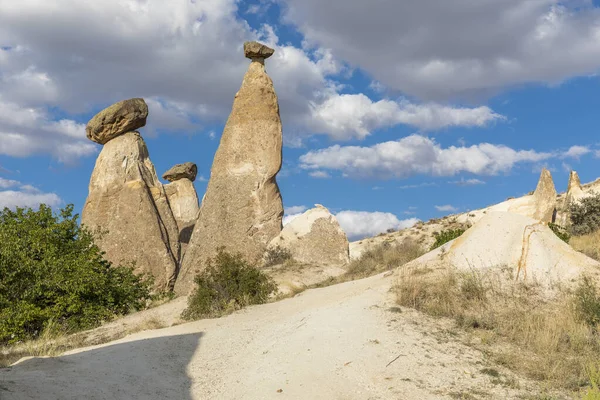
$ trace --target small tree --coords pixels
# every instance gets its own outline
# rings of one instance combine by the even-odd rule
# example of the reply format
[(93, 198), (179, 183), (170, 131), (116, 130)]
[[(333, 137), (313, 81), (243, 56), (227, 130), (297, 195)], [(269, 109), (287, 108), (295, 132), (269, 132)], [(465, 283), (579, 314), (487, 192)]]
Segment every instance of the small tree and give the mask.
[(584, 198), (577, 202), (574, 202), (570, 207), (571, 231), (573, 235), (578, 236), (589, 234), (594, 232), (600, 229), (600, 194), (597, 193), (592, 196)]
[(266, 302), (271, 294), (277, 292), (277, 286), (270, 277), (243, 259), (241, 254), (231, 255), (221, 248), (215, 258), (208, 260), (206, 269), (195, 277), (196, 287), (188, 300), (188, 306), (181, 316), (185, 319), (192, 320), (210, 317), (217, 317), (253, 304), (261, 304)]
[(67, 331), (71, 331), (91, 328), (114, 316), (143, 308), (150, 297), (151, 280), (142, 276), (135, 276), (131, 267), (112, 267), (98, 247), (94, 244), (92, 235), (77, 224), (78, 215), (73, 215), (73, 205), (69, 205), (55, 215), (49, 206), (41, 205), (38, 210), (19, 208), (13, 211), (7, 208), (0, 212), (0, 342), (13, 342), (36, 337), (51, 322)]
[(445, 244), (446, 243), (459, 237), (465, 232), (465, 229), (452, 229), (450, 230), (444, 230), (440, 232), (434, 232), (433, 234), (435, 241), (430, 250), (433, 250)]

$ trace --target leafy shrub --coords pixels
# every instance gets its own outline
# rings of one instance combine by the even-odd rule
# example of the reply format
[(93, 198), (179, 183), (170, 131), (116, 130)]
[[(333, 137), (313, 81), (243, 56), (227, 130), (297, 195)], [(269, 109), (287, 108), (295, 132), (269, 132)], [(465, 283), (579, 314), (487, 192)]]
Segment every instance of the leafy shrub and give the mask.
[(56, 214), (47, 206), (41, 205), (38, 210), (18, 208), (14, 211), (5, 208), (0, 214), (0, 343), (17, 341), (34, 338), (51, 323), (57, 324), (64, 332), (91, 328), (116, 315), (143, 308), (150, 297), (151, 280), (134, 275), (131, 267), (112, 267), (110, 263), (103, 259), (103, 254), (93, 242), (93, 236), (77, 224), (78, 215), (73, 215), (73, 206), (69, 205)]
[(590, 326), (594, 327), (600, 324), (600, 293), (594, 281), (590, 278), (586, 276), (581, 281), (575, 292), (575, 308), (580, 319)]
[(263, 267), (270, 267), (270, 266), (282, 264), (288, 260), (292, 259), (292, 255), (290, 250), (278, 245), (274, 247), (268, 248), (265, 254), (263, 265)]
[(576, 202), (570, 206), (570, 210), (571, 230), (572, 234), (578, 236), (592, 233), (600, 229), (600, 194), (596, 194), (582, 199), (578, 202)]
[(465, 232), (465, 229), (459, 229), (461, 228), (457, 229), (444, 230), (440, 232), (435, 232), (433, 233), (435, 241), (430, 250), (433, 250), (445, 244), (446, 243), (459, 237)]
[(271, 294), (276, 292), (277, 286), (270, 277), (250, 264), (242, 258), (241, 254), (232, 255), (226, 252), (221, 248), (214, 259), (209, 259), (205, 270), (198, 274), (195, 278), (196, 287), (188, 300), (188, 306), (181, 316), (185, 319), (192, 320), (203, 318), (217, 317), (253, 304), (261, 304), (266, 302)]
[(571, 236), (566, 229), (554, 223), (549, 223), (548, 225), (549, 227), (555, 234), (558, 237), (566, 243), (569, 243)]

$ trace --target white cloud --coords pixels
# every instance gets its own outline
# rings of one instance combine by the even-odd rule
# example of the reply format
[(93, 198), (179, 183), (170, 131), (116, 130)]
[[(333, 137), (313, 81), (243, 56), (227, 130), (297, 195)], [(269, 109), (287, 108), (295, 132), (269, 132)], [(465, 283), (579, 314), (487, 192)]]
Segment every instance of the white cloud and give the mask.
[(310, 125), (315, 132), (326, 132), (336, 139), (364, 138), (369, 135), (375, 130), (401, 124), (413, 126), (421, 130), (436, 130), (444, 128), (459, 126), (468, 127), (482, 127), (488, 124), (505, 118), (485, 106), (474, 108), (457, 108), (433, 103), (417, 105), (404, 100), (397, 102), (389, 100), (382, 100), (374, 102), (363, 94), (337, 94), (331, 96), (319, 105), (313, 105)]
[(21, 185), (19, 181), (7, 179), (0, 177), (0, 187), (1, 189), (5, 189), (17, 186)]
[(44, 109), (30, 107), (26, 108), (5, 100), (0, 95), (0, 154), (19, 157), (23, 157), (38, 153), (49, 152), (62, 162), (70, 162), (80, 157), (96, 153), (97, 149), (96, 145), (86, 139), (84, 125), (68, 119), (53, 120)]
[(300, 214), (306, 211), (307, 209), (307, 207), (302, 205), (298, 206), (294, 206), (286, 207), (284, 208), (284, 212), (286, 215), (295, 214)]
[(460, 180), (454, 181), (450, 181), (447, 183), (453, 184), (459, 186), (467, 186), (482, 185), (486, 184), (486, 182), (482, 180), (474, 178), (468, 179), (461, 178)]
[(569, 147), (569, 150), (564, 153), (561, 157), (562, 158), (569, 158), (578, 159), (582, 156), (591, 153), (592, 151), (589, 147), (585, 146), (576, 145)]
[(352, 211), (348, 210), (339, 212), (335, 215), (341, 227), (346, 233), (350, 240), (357, 240), (364, 237), (373, 236), (391, 229), (397, 230), (407, 228), (412, 226), (420, 220), (413, 218), (402, 220), (392, 213), (378, 212)]
[[(72, 0), (24, 0), (17, 2), (0, 2), (0, 37), (3, 41), (0, 51), (0, 89), (5, 103), (19, 111), (20, 120), (0, 122), (0, 153), (18, 157), (46, 151), (63, 161), (94, 154), (95, 147), (82, 136), (82, 125), (75, 121), (79, 115), (96, 111), (116, 101), (132, 97), (144, 97), (151, 108), (146, 133), (183, 130), (193, 134), (201, 129), (200, 124), (224, 120), (231, 108), (231, 102), (249, 62), (243, 58), (242, 45), (245, 40), (259, 39), (277, 49), (266, 65), (278, 93), (286, 143), (298, 143), (311, 134), (326, 134), (336, 139), (362, 138), (376, 129), (405, 124), (424, 130), (434, 130), (452, 126), (482, 126), (503, 118), (486, 107), (458, 108), (437, 104), (420, 104), (390, 100), (374, 101), (362, 94), (340, 95), (341, 86), (336, 79), (348, 73), (349, 68), (325, 46), (297, 48), (280, 42), (273, 27), (265, 24), (255, 31), (237, 12), (262, 13), (269, 7), (270, 1), (262, 1), (238, 11), (238, 0), (190, 1), (186, 0), (162, 1), (107, 0), (101, 3)], [(57, 109), (70, 117), (55, 121), (47, 111)], [(30, 111), (34, 122), (27, 116)]]
[(331, 49), (335, 56), (363, 69), (376, 80), (387, 87), (428, 100), (475, 94), (489, 94), (503, 88), (528, 82), (556, 83), (575, 76), (585, 76), (597, 73), (600, 68), (600, 9), (589, 0), (570, 1), (550, 0), (504, 0), (466, 1), (429, 0), (413, 1), (404, 0), (381, 2), (375, 7), (363, 0), (280, 0), (285, 6), (285, 20), (296, 25), (310, 43)]
[(435, 206), (436, 210), (444, 212), (455, 212), (459, 209), (451, 205), (447, 205), (437, 206), (437, 205)]
[(331, 178), (330, 174), (324, 171), (317, 171), (310, 172), (309, 175), (314, 178), (321, 179), (326, 179)]
[(434, 182), (424, 182), (419, 184), (405, 185), (399, 186), (398, 188), (403, 190), (410, 189), (414, 189), (418, 188), (427, 187), (437, 186), (438, 185)]
[(438, 176), (450, 176), (463, 172), (481, 175), (492, 175), (510, 171), (517, 163), (536, 162), (548, 159), (554, 155), (550, 153), (543, 153), (532, 150), (515, 150), (506, 146), (483, 143), (467, 147), (451, 146), (445, 149), (431, 139), (423, 136), (412, 135), (399, 140), (381, 143), (368, 147), (334, 145), (328, 148), (308, 152), (300, 157), (301, 168), (309, 170), (338, 170), (351, 177), (401, 178), (419, 174)]
[(42, 203), (52, 207), (59, 206), (63, 201), (56, 193), (34, 193), (27, 191), (19, 191), (7, 190), (5, 191), (0, 191), (0, 209), (7, 208), (13, 209), (16, 207), (27, 207), (36, 208)]

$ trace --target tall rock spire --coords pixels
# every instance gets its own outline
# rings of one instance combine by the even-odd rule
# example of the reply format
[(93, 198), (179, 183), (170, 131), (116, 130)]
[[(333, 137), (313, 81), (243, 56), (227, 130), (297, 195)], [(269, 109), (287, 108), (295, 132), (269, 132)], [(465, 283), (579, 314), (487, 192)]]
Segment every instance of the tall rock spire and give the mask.
[(276, 174), (280, 171), (282, 162), (282, 128), (277, 97), (271, 79), (265, 71), (264, 61), (274, 53), (273, 49), (256, 42), (246, 42), (244, 46), (245, 57), (252, 59), (240, 89), (235, 97), (231, 113), (227, 121), (214, 160), (206, 193), (202, 201), (197, 222), (181, 266), (175, 289), (178, 294), (187, 294), (192, 288), (194, 276), (204, 268), (207, 259), (215, 255), (218, 248), (223, 247), (228, 251), (241, 254), (249, 261), (256, 261), (261, 258), (269, 242), (281, 232), (283, 211), (282, 199), (276, 180)]

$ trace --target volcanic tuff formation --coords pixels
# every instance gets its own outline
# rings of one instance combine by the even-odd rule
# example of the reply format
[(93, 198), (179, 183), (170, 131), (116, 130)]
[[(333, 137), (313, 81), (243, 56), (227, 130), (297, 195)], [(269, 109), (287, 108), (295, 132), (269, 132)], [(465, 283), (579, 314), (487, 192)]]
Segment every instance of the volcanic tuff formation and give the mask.
[(294, 260), (308, 264), (331, 266), (343, 266), (349, 262), (349, 244), (346, 234), (341, 228), (336, 218), (331, 214), (327, 208), (317, 204), (314, 208), (295, 218), (287, 224), (279, 235), (271, 241), (269, 247), (281, 247), (289, 250)]
[(91, 139), (105, 144), (97, 160), (89, 185), (89, 194), (82, 212), (82, 223), (96, 233), (99, 229), (101, 234), (97, 235), (96, 242), (105, 253), (105, 257), (114, 264), (135, 263), (135, 272), (152, 274), (155, 280), (155, 289), (166, 289), (173, 286), (176, 274), (180, 250), (177, 224), (170, 208), (164, 188), (158, 179), (143, 139), (139, 133), (127, 129), (144, 126), (148, 108), (142, 99), (133, 99), (117, 103), (102, 111), (91, 120), (86, 130)]
[(227, 250), (241, 253), (248, 261), (255, 261), (261, 258), (268, 243), (281, 232), (283, 211), (282, 200), (275, 178), (282, 164), (282, 128), (277, 97), (271, 79), (265, 71), (264, 60), (273, 54), (274, 50), (255, 42), (244, 44), (245, 55), (252, 60), (243, 80), (241, 87), (235, 97), (231, 113), (224, 129), (214, 160), (208, 185), (190, 243), (182, 263), (175, 289), (180, 295), (189, 293), (196, 273), (203, 268), (207, 259), (215, 255), (217, 248), (223, 246)]

